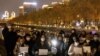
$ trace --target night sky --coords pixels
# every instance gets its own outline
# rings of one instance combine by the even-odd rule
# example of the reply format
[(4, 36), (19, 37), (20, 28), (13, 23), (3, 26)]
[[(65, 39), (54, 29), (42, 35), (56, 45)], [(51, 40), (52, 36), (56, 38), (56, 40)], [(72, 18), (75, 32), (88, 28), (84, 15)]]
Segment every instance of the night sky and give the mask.
[(4, 12), (6, 10), (8, 10), (11, 14), (11, 11), (13, 11), (17, 12), (18, 15), (18, 7), (24, 3), (22, 2), (26, 2), (24, 1), (29, 2), (37, 2), (38, 3), (37, 8), (41, 8), (41, 5), (44, 4), (48, 4), (54, 1), (62, 1), (60, 0), (0, 0), (0, 18), (1, 16)]

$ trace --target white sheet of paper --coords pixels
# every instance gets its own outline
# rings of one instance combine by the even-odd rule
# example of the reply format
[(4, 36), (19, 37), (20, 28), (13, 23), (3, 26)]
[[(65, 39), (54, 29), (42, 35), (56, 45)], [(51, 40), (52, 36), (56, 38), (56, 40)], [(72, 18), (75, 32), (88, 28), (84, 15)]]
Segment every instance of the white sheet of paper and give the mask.
[(86, 52), (91, 53), (91, 47), (89, 46), (83, 46), (83, 51)]
[(57, 53), (57, 49), (54, 47), (52, 47), (51, 50), (52, 54), (56, 54)]
[(28, 52), (28, 47), (20, 47), (20, 52), (23, 53)]
[(82, 48), (80, 47), (74, 47), (74, 53), (77, 54), (82, 54)]
[(39, 55), (48, 55), (48, 49), (39, 49)]

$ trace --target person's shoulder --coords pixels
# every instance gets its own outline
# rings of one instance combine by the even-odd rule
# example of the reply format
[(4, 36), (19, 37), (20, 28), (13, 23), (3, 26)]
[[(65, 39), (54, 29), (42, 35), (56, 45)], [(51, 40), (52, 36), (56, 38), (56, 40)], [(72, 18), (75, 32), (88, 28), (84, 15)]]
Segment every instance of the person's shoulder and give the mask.
[(69, 45), (72, 46), (74, 47), (74, 44)]

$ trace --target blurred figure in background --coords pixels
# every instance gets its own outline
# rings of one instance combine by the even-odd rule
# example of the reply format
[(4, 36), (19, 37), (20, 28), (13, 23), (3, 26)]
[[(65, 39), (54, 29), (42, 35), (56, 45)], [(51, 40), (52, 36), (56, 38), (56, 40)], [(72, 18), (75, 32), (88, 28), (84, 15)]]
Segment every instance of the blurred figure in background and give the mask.
[(33, 42), (33, 40), (30, 34), (26, 34), (24, 38), (25, 38), (25, 46), (26, 44), (29, 48), (28, 49), (28, 55), (32, 56), (30, 55), (33, 55), (31, 53)]
[(43, 35), (42, 35), (39, 42), (37, 43), (36, 44), (36, 48), (35, 46), (36, 49), (35, 54), (36, 54), (40, 56), (48, 56), (46, 55), (39, 55), (39, 48), (40, 49), (47, 49), (49, 52), (49, 47), (47, 46), (49, 46), (45, 36)]
[(92, 55), (96, 56), (100, 55), (99, 50), (100, 52), (99, 48), (100, 44), (98, 35), (95, 34), (93, 37), (93, 38), (91, 42), (91, 48), (93, 52), (92, 51)]
[(9, 56), (9, 50), (10, 52), (9, 47), (9, 40), (8, 35), (9, 31), (7, 26), (5, 25), (3, 30), (2, 33), (4, 38), (4, 42), (7, 53), (7, 56)]
[(58, 43), (57, 48), (57, 52), (56, 56), (62, 56), (63, 54), (63, 38), (60, 34), (58, 37)]
[(63, 56), (68, 56), (68, 52), (69, 46), (68, 47), (69, 38), (64, 37), (63, 40)]
[(70, 45), (75, 41), (73, 39), (74, 37), (77, 38), (77, 34), (76, 29), (72, 29), (71, 32), (71, 34), (69, 38), (69, 45)]
[(6, 50), (7, 50), (7, 56), (13, 56), (13, 49), (14, 49), (17, 37), (15, 36), (17, 36), (16, 32), (15, 32), (13, 27), (10, 25), (6, 25), (3, 30), (2, 33), (4, 38)]
[(86, 41), (86, 37), (85, 37), (81, 35), (79, 38), (80, 45), (84, 45), (84, 44)]

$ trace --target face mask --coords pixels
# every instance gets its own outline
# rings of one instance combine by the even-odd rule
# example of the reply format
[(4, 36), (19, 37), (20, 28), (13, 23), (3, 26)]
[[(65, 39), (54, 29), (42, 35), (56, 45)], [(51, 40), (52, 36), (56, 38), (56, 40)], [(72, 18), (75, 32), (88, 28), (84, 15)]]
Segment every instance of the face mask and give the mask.
[(30, 39), (30, 37), (27, 37), (26, 40), (29, 41)]
[(74, 45), (77, 46), (80, 44), (77, 42), (75, 42)]
[(41, 41), (45, 41), (45, 38), (41, 38)]
[(74, 43), (76, 41), (76, 37), (73, 37)]
[(12, 26), (8, 26), (9, 30), (11, 27)]
[(20, 43), (23, 43), (24, 42), (23, 39), (20, 39)]
[(68, 40), (69, 39), (65, 38), (63, 39), (64, 43), (68, 43)]
[(98, 38), (99, 37), (94, 37), (94, 40), (97, 40)]
[(91, 40), (86, 40), (87, 43), (91, 42), (89, 41)]
[(62, 37), (64, 37), (64, 34), (62, 34)]
[(87, 38), (82, 38), (83, 41), (87, 40), (85, 39)]
[(65, 44), (67, 41), (66, 39), (63, 40)]
[(73, 33), (76, 31), (74, 30), (70, 31)]

